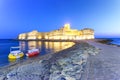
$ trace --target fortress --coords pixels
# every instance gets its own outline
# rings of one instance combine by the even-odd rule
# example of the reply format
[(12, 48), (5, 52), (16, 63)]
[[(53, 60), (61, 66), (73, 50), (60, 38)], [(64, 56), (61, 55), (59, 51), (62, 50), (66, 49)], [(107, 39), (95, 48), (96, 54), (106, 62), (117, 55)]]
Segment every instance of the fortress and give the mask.
[(94, 39), (94, 30), (89, 28), (85, 28), (81, 30), (72, 29), (70, 28), (70, 24), (65, 24), (63, 27), (57, 30), (56, 30), (49, 32), (39, 32), (36, 30), (34, 30), (31, 32), (19, 34), (18, 39), (23, 40), (38, 40), (42, 39), (49, 40), (79, 40), (90, 39)]

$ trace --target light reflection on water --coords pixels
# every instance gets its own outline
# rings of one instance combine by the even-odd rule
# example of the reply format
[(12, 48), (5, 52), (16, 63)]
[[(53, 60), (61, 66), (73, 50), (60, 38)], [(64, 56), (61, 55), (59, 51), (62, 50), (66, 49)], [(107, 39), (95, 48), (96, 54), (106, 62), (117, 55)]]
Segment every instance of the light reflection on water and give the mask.
[(32, 41), (24, 42), (26, 41), (21, 41), (20, 43), (21, 49), (22, 51), (27, 52), (27, 50), (35, 48), (40, 49), (41, 54), (40, 52), (41, 55), (49, 53), (54, 53), (62, 50), (70, 47), (74, 45), (76, 43), (70, 42), (53, 42), (39, 41)]
[[(10, 47), (19, 46), (21, 47), (21, 49), (24, 53), (25, 55), (29, 49), (38, 48), (40, 51), (40, 55), (38, 56), (44, 55), (45, 54), (54, 53), (70, 47), (74, 45), (74, 43), (72, 42), (54, 42), (40, 41), (23, 41), (9, 40), (0, 40), (0, 66), (4, 66), (9, 64), (10, 63), (18, 62), (22, 60), (30, 59), (34, 59), (32, 58), (29, 58), (25, 56), (24, 57), (16, 60), (12, 60), (8, 58), (8, 56), (10, 52)], [(34, 58), (39, 57), (37, 56), (35, 57)]]

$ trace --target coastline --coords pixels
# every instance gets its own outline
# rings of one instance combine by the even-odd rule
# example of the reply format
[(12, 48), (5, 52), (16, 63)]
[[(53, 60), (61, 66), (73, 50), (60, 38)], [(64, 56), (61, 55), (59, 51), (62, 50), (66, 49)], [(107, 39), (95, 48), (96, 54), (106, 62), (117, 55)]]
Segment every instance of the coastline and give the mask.
[[(80, 80), (119, 80), (120, 78), (120, 67), (119, 69), (120, 63), (120, 48), (117, 46), (106, 44), (100, 43), (101, 39), (97, 39), (93, 40), (89, 40), (79, 41), (75, 41), (76, 44), (71, 47), (56, 53), (53, 53), (47, 54), (43, 56), (35, 58), (29, 58), (31, 59), (24, 61), (20, 61), (19, 63), (8, 65), (10, 66), (5, 66), (4, 68), (0, 68), (0, 80), (25, 80), (29, 79), (42, 80)], [(112, 74), (112, 78), (111, 76)]]
[[(20, 80), (22, 78), (23, 80), (28, 78), (33, 79), (31, 78), (36, 78), (36, 80), (42, 78), (42, 77), (39, 77), (41, 76), (45, 76), (44, 77), (45, 78), (40, 80), (45, 80), (46, 78), (50, 80), (57, 80), (59, 78), (66, 78), (67, 80), (71, 78), (71, 79), (76, 80), (79, 78), (80, 79), (82, 75), (82, 73), (84, 70), (85, 65), (87, 61), (87, 59), (89, 55), (93, 55), (98, 54), (99, 50), (99, 49), (94, 47), (83, 41), (77, 41), (75, 42), (76, 44), (69, 48), (53, 54), (54, 53), (44, 55), (44, 56), (33, 59), (28, 60), (24, 62), (24, 61), (14, 64), (8, 65), (10, 66), (5, 66), (4, 68), (0, 68), (1, 70), (0, 69), (1, 76), (0, 74), (0, 79), (11, 80), (17, 80), (15, 79)], [(32, 71), (33, 67), (36, 71), (35, 70), (34, 73), (29, 75), (25, 77), (25, 76), (21, 74), (23, 74), (27, 75), (26, 71), (27, 72)], [(40, 73), (36, 72), (37, 70), (39, 71), (40, 70), (45, 70), (42, 74), (40, 71)], [(61, 75), (59, 75), (55, 77), (53, 77), (59, 73)], [(77, 74), (75, 70), (78, 70), (78, 72)], [(75, 75), (80, 76), (76, 78)], [(33, 65), (36, 65), (32, 67), (31, 65), (35, 64)], [(37, 66), (40, 66), (38, 67), (42, 69), (39, 69), (37, 67)], [(59, 70), (60, 67), (63, 70)], [(73, 72), (73, 74), (71, 72), (71, 68)], [(70, 67), (70, 70), (67, 70), (67, 68), (69, 69)], [(71, 77), (70, 76), (74, 75), (75, 76)], [(44, 67), (48, 67), (45, 69)], [(69, 74), (67, 73), (71, 73), (72, 74)], [(36, 75), (35, 75), (36, 73), (38, 74)], [(16, 78), (20, 77), (19, 78), (19, 79)], [(28, 69), (25, 68), (27, 67)], [(23, 76), (21, 77), (18, 76)], [(43, 68), (43, 64), (44, 66)], [(35, 69), (36, 67), (37, 69)], [(22, 68), (24, 69), (21, 69)], [(39, 74), (39, 76), (38, 75)]]
[(112, 43), (114, 40), (110, 39), (97, 39), (96, 43), (97, 42), (104, 44), (115, 46), (120, 47), (120, 45)]
[(110, 43), (114, 40), (110, 39), (98, 39), (97, 42), (104, 44), (111, 45), (113, 43)]

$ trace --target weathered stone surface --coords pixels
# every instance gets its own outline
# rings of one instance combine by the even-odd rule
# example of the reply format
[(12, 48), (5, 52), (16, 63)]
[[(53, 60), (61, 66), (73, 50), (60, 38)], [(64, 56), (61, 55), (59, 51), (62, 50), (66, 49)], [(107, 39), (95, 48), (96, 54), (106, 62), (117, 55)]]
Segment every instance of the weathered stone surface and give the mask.
[(109, 45), (102, 44), (91, 41), (89, 41), (90, 44), (95, 46), (96, 48), (97, 46), (97, 50), (95, 51), (99, 51), (98, 47), (99, 48), (101, 49), (100, 54), (96, 53), (99, 55), (94, 56), (90, 56), (88, 59), (87, 63), (84, 70), (85, 72), (84, 76), (83, 74), (81, 80), (120, 80), (120, 48), (118, 47), (116, 47)]

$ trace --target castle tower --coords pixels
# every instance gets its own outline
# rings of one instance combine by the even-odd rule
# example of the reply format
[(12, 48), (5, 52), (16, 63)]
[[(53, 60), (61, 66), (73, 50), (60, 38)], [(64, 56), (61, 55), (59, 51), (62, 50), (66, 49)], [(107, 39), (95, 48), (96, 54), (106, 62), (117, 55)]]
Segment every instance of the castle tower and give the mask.
[(70, 24), (65, 24), (64, 26), (64, 30), (70, 30)]

